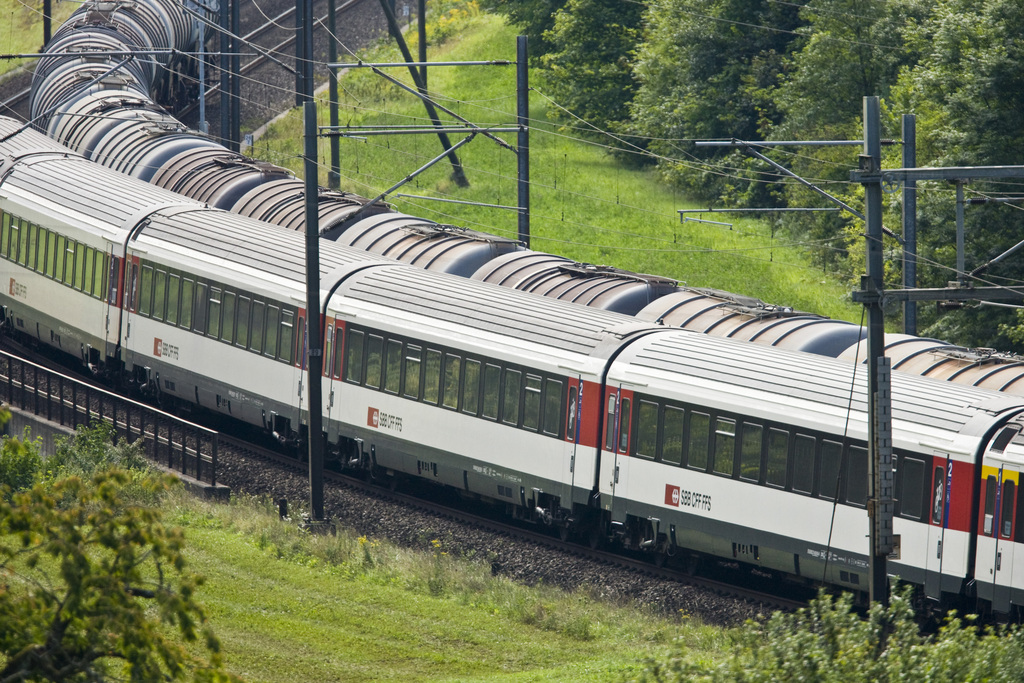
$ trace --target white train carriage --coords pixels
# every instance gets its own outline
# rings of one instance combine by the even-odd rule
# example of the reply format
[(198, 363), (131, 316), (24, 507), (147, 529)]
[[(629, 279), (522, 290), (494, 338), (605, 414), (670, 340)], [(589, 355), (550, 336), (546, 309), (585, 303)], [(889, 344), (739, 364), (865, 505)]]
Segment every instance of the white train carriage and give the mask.
[[(864, 370), (845, 363), (797, 353), (780, 352), (681, 332), (646, 336), (628, 346), (609, 369), (605, 402), (605, 432), (599, 481), (602, 506), (610, 513), (613, 531), (628, 544), (672, 554), (680, 547), (796, 576), (862, 590), (867, 586), (868, 556), (866, 501), (868, 461)], [(1000, 429), (1024, 409), (1018, 400), (989, 392), (893, 374), (893, 444), (895, 456), (896, 512), (894, 531), (900, 538), (900, 554), (889, 563), (890, 573), (921, 586), (931, 599), (963, 594), (974, 567), (971, 485), (981, 468), (981, 455)]]
[(596, 400), (591, 419), (578, 421), (580, 385), (598, 386), (609, 356), (631, 330), (650, 328), (620, 316), (458, 278), (394, 266), (362, 270), (342, 279), (329, 303), (327, 324), (330, 353), (324, 369), (331, 382), (327, 392), (331, 441), (345, 434), (358, 446), (342, 448), (356, 458), (367, 458), (377, 470), (416, 476), (509, 504), (520, 515), (566, 527), (581, 522), (591, 502), (596, 470), (596, 440), (581, 425), (596, 427)]

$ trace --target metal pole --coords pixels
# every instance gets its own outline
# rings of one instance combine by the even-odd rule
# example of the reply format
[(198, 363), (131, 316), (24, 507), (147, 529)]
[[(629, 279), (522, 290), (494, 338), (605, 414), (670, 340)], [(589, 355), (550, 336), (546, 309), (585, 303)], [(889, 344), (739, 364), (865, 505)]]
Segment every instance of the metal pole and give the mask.
[(964, 182), (959, 179), (955, 181), (956, 194), (956, 269), (958, 282), (965, 282), (965, 260), (964, 211), (965, 207), (964, 196)]
[(52, 0), (44, 0), (43, 5), (43, 44), (44, 48), (50, 41), (52, 36), (51, 20), (52, 8)]
[(206, 118), (206, 104), (205, 51), (205, 22), (196, 19), (199, 32), (199, 62), (198, 66), (199, 72), (199, 130), (206, 135), (209, 131), (209, 127)]
[(870, 527), (869, 558), (869, 596), (871, 601), (888, 605), (887, 556), (892, 550), (892, 523), (893, 501), (891, 453), (891, 425), (888, 407), (889, 386), (888, 377), (888, 359), (884, 357), (884, 322), (882, 300), (884, 285), (883, 254), (880, 122), (879, 97), (864, 97), (864, 153), (861, 158), (861, 168), (874, 174), (873, 178), (864, 182), (865, 194), (867, 273), (864, 279), (864, 288), (872, 299), (866, 302), (868, 317), (867, 359), (868, 363), (869, 454), (867, 507)]
[[(417, 14), (418, 16), (418, 24), (419, 60), (424, 63), (427, 62), (427, 47), (426, 24), (426, 0), (418, 0)], [(428, 80), (427, 75), (428, 71), (425, 64), (420, 68), (421, 80), (424, 90), (427, 89)]]
[[(335, 190), (340, 188), (340, 137), (331, 135), (330, 142), (330, 168), (328, 174), (328, 187)], [(332, 128), (339, 126), (338, 95), (338, 77), (336, 68), (329, 66), (329, 121)], [(329, 53), (328, 60), (331, 65), (337, 62), (336, 5), (336, 0), (328, 0), (328, 37)]]
[(239, 37), (240, 23), (240, 6), (241, 0), (232, 0), (231, 7), (232, 54), (231, 59), (231, 108), (230, 112), (231, 128), (230, 149), (235, 152), (239, 152), (241, 139), (240, 128), (240, 103), (241, 99), (240, 88), (240, 57), (241, 41)]
[(529, 131), (529, 120), (528, 47), (528, 37), (520, 34), (517, 38), (517, 123), (519, 127), (517, 146), (518, 170), (518, 206), (520, 207), (518, 219), (518, 238), (529, 249), (530, 242)]
[[(909, 180), (903, 184), (903, 228), (904, 246), (903, 285), (905, 289), (912, 289), (917, 287), (917, 264), (916, 181)], [(902, 137), (903, 141), (902, 164), (904, 168), (916, 167), (916, 115), (906, 113), (902, 118)], [(904, 333), (917, 336), (917, 304), (908, 300), (904, 305)]]
[(305, 101), (306, 86), (304, 81), (305, 71), (303, 61), (305, 59), (306, 49), (304, 44), (305, 38), (305, 15), (307, 7), (307, 0), (296, 0), (295, 24), (296, 32), (296, 54), (295, 74), (296, 78), (295, 85), (296, 94), (295, 98), (296, 106), (301, 106)]
[(230, 19), (229, 12), (229, 0), (220, 0), (219, 17), (221, 30), (220, 39), (220, 46), (221, 54), (218, 59), (218, 65), (220, 69), (220, 94), (219, 98), (220, 130), (221, 143), (227, 146), (230, 139), (230, 105), (229, 100), (230, 86), (229, 63), (230, 41), (228, 28)]
[(324, 520), (323, 483), (323, 462), (324, 452), (322, 418), (322, 341), (320, 327), (319, 229), (316, 104), (311, 100), (304, 103), (304, 135), (306, 274), (306, 311), (308, 355), (308, 446), (311, 519), (315, 522)]

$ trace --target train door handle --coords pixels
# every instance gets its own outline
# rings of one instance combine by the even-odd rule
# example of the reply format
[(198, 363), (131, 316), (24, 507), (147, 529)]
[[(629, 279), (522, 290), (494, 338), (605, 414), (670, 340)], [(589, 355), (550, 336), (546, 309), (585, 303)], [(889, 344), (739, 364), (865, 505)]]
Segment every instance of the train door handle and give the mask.
[(1001, 552), (997, 552), (996, 565), (996, 571), (1000, 571), (1001, 569)]
[(940, 539), (937, 543), (937, 553), (936, 555), (937, 559), (941, 559), (941, 550), (942, 542)]
[(614, 483), (618, 483), (619, 479), (619, 466), (616, 466), (614, 470)]

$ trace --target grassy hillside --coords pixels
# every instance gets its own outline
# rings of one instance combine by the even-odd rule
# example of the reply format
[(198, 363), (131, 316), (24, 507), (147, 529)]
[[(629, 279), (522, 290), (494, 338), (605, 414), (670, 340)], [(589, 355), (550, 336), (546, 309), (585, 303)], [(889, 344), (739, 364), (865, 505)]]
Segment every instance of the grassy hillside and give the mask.
[[(42, 0), (0, 0), (0, 54), (6, 55), (35, 53), (42, 49), (43, 42), (42, 16), (43, 4)], [(59, 2), (55, 0), (52, 4), (52, 17), (51, 30), (55, 33), (62, 23), (78, 7), (78, 3), (70, 2)], [(2, 59), (0, 63), (0, 76), (25, 64), (29, 60)]]
[[(729, 226), (681, 222), (677, 209), (695, 207), (661, 182), (653, 171), (628, 169), (598, 144), (580, 139), (579, 129), (557, 126), (548, 115), (558, 107), (544, 93), (544, 84), (531, 74), (531, 219), (532, 248), (583, 261), (676, 278), (692, 286), (714, 287), (839, 318), (859, 321), (860, 309), (848, 302), (848, 288), (813, 266), (802, 248), (774, 239), (769, 222), (725, 214), (703, 214), (703, 218), (733, 224)], [(396, 192), (502, 205), (516, 205), (516, 157), (481, 135), (458, 151), (472, 186), (459, 189), (450, 179), (450, 166), (444, 161)], [(391, 136), (341, 140), (342, 188), (374, 197), (440, 153), (440, 144), (434, 135)], [(501, 66), (435, 67), (429, 75), (430, 90), (444, 106), (476, 124), (505, 125), (515, 121), (515, 67)], [(341, 79), (341, 124), (380, 125), (424, 124), (424, 110), (418, 100), (365, 69), (354, 69)], [(476, 14), (456, 20), (453, 38), (440, 48), (430, 47), (432, 61), (515, 59), (515, 32), (496, 17)], [(511, 237), (517, 233), (515, 212), (414, 199), (397, 199), (394, 206), (407, 213)], [(256, 143), (255, 155), (289, 166), (301, 174), (302, 128), (298, 109)], [(329, 146), (325, 138), (320, 141), (321, 183), (325, 185)], [(385, 47), (364, 60), (400, 60), (396, 51)], [(399, 68), (388, 71), (408, 83), (408, 74)], [(328, 123), (326, 108), (320, 108), (319, 125)], [(515, 145), (515, 134), (501, 134), (502, 138)]]
[(526, 588), (492, 575), (485, 557), (476, 561), (449, 557), (441, 540), (434, 540), (434, 553), (412, 553), (342, 531), (337, 537), (312, 537), (277, 519), (271, 504), (245, 500), (226, 507), (181, 496), (165, 505), (167, 522), (185, 527), (190, 568), (207, 577), (199, 596), (222, 643), (228, 669), (247, 680), (280, 683), (319, 681), (580, 681), (623, 681), (638, 674), (646, 657), (666, 658), (676, 644), (702, 659), (717, 656), (729, 644), (722, 630), (696, 625), (684, 615), (672, 621), (633, 608), (612, 606), (582, 592), (570, 594), (542, 587)]

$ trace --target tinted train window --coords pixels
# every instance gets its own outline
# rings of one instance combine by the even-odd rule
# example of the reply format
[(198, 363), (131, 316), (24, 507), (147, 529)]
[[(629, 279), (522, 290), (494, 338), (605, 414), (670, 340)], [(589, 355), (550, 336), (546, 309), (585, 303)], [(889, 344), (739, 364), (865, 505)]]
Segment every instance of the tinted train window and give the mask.
[(54, 256), (54, 271), (53, 275), (54, 279), (63, 282), (65, 278), (67, 250), (67, 240), (66, 236), (58, 235), (56, 249)]
[(821, 468), (819, 476), (819, 496), (832, 501), (836, 500), (838, 493), (838, 482), (841, 469), (842, 453), (842, 444), (831, 441), (822, 441)]
[[(55, 264), (57, 252), (57, 234), (48, 230), (47, 238), (46, 257), (46, 262), (44, 268), (44, 272), (48, 277), (53, 278), (55, 271)], [(3, 240), (3, 246), (4, 252), (6, 255), (6, 240), (8, 229), (6, 224), (8, 217), (4, 216), (4, 236), (0, 240)]]
[(367, 340), (366, 367), (366, 386), (373, 388), (381, 388), (383, 340), (382, 337), (375, 335), (370, 335)]
[(683, 445), (684, 411), (678, 407), (666, 406), (664, 414), (664, 420), (661, 458), (663, 462), (679, 465), (682, 461)]
[(578, 402), (578, 388), (572, 385), (569, 390), (569, 400), (567, 422), (567, 437), (572, 437), (574, 441), (576, 437), (576, 423), (579, 409)]
[(140, 315), (147, 316), (151, 315), (151, 304), (153, 285), (153, 268), (148, 265), (143, 265), (141, 269), (141, 279), (139, 301), (137, 311)]
[(249, 349), (257, 353), (261, 353), (263, 348), (263, 344), (265, 317), (265, 302), (255, 301), (252, 302), (252, 309), (249, 344)]
[(984, 535), (990, 536), (994, 535), (994, 516), (996, 507), (997, 485), (997, 481), (995, 476), (988, 476), (986, 480), (985, 505), (984, 510), (983, 531)]
[(508, 424), (516, 425), (519, 421), (519, 415), (520, 407), (519, 403), (521, 388), (521, 372), (514, 370), (506, 369), (505, 376), (504, 391), (502, 413), (502, 421)]
[(933, 495), (932, 508), (932, 522), (935, 524), (941, 524), (943, 520), (944, 509), (945, 479), (945, 469), (937, 466), (934, 470), (934, 476), (932, 490)]
[(740, 461), (740, 478), (749, 481), (759, 481), (760, 477), (761, 453), (763, 428), (759, 425), (744, 422), (742, 429)]
[[(248, 297), (240, 295), (238, 299), (238, 306), (236, 316), (236, 328), (235, 345), (245, 348), (248, 347), (250, 323), (251, 299)], [(184, 305), (182, 309), (184, 312)]]
[(627, 452), (629, 441), (629, 429), (631, 413), (631, 402), (629, 398), (622, 398), (619, 420), (619, 442), (618, 449), (621, 454)]
[(708, 463), (708, 447), (710, 427), (710, 418), (707, 414), (691, 412), (689, 423), (689, 437), (687, 461), (687, 466), (706, 471)]
[(500, 382), (501, 372), (498, 366), (487, 364), (484, 369), (483, 378), (482, 416), (486, 418), (493, 419), (497, 419), (498, 415), (498, 408), (500, 392)]
[(180, 277), (172, 272), (167, 275), (167, 282), (165, 286), (166, 292), (166, 305), (164, 318), (166, 322), (173, 325), (177, 325), (180, 290)]
[(182, 278), (181, 305), (181, 313), (179, 322), (179, 326), (187, 329), (191, 327), (192, 321), (192, 312), (194, 288), (194, 284), (193, 280), (186, 278)]
[(868, 450), (862, 447), (850, 447), (849, 452), (849, 462), (847, 470), (847, 492), (846, 499), (848, 503), (862, 506), (866, 504), (868, 486), (867, 482), (868, 470)]
[(284, 362), (289, 364), (293, 363), (294, 356), (293, 352), (295, 340), (294, 327), (295, 312), (292, 310), (281, 310), (281, 337), (279, 358)]
[(783, 430), (775, 429), (769, 429), (765, 479), (768, 485), (780, 487), (785, 487), (786, 483), (789, 452), (789, 433)]
[(814, 477), (815, 438), (804, 435), (797, 435), (794, 444), (793, 490), (803, 493), (812, 493)]
[(924, 489), (925, 463), (921, 460), (903, 457), (900, 466), (901, 493), (900, 498), (900, 511), (903, 516), (915, 519), (921, 519), (924, 511), (924, 498), (923, 493)]
[(212, 337), (219, 338), (220, 334), (221, 307), (222, 303), (220, 288), (211, 287), (209, 297), (208, 317), (207, 334)]
[(74, 288), (78, 290), (83, 290), (85, 267), (87, 248), (82, 244), (76, 244), (75, 249), (75, 261)]
[(205, 334), (207, 323), (207, 311), (209, 303), (208, 299), (208, 295), (209, 288), (207, 284), (196, 282), (194, 304), (193, 310), (192, 329), (199, 334)]
[(1000, 535), (1005, 538), (1011, 538), (1012, 531), (1015, 485), (1012, 480), (1004, 480), (1003, 485), (1000, 520)]
[(534, 432), (540, 429), (541, 396), (542, 384), (540, 377), (535, 375), (527, 375), (523, 393), (523, 427)]
[(719, 417), (716, 421), (716, 430), (714, 436), (714, 458), (713, 465), (715, 474), (733, 475), (736, 439), (736, 421)]
[(608, 399), (606, 426), (605, 448), (612, 451), (615, 437), (616, 419), (615, 420), (618, 397), (618, 393), (613, 393)]
[(272, 305), (267, 305), (266, 310), (266, 336), (264, 352), (265, 355), (276, 358), (278, 353), (279, 346), (280, 324), (280, 308)]
[(165, 320), (166, 314), (167, 272), (159, 269), (155, 271), (154, 282), (153, 317), (158, 320)]
[(75, 249), (76, 245), (73, 240), (67, 239), (64, 251), (64, 256), (65, 266), (63, 276), (63, 283), (72, 287), (75, 267)]
[(422, 360), (422, 350), (420, 346), (410, 345), (406, 346), (404, 362), (405, 377), (404, 396), (415, 400), (419, 400), (420, 390), (420, 379)]
[(225, 342), (231, 344), (234, 342), (234, 336), (236, 312), (236, 295), (234, 292), (224, 291), (221, 298), (222, 304), (222, 319), (220, 339)]
[(361, 331), (349, 330), (347, 344), (345, 377), (346, 381), (357, 383), (361, 382), (363, 378), (363, 355), (364, 333)]
[(336, 379), (340, 379), (342, 375), (343, 351), (343, 343), (344, 333), (339, 323), (334, 332), (334, 340), (333, 355), (331, 359), (332, 365), (331, 372), (331, 376)]
[(85, 255), (83, 282), (82, 290), (91, 295), (95, 293), (94, 285), (95, 285), (94, 269), (96, 256), (95, 248), (87, 247)]
[(543, 424), (542, 431), (547, 434), (561, 438), (561, 418), (562, 414), (561, 401), (563, 394), (563, 383), (557, 380), (547, 379), (545, 383)]
[(444, 407), (458, 410), (459, 405), (459, 388), (461, 376), (461, 357), (453, 354), (446, 354), (445, 358), (443, 403)]
[(21, 231), (19, 219), (12, 217), (10, 229), (10, 241), (9, 258), (13, 261), (17, 261), (20, 248), (20, 237)]
[(0, 228), (0, 255), (6, 258), (10, 252), (9, 247), (11, 231), (11, 215), (6, 212), (2, 214), (2, 228)]
[(423, 399), (426, 403), (437, 405), (440, 392), (440, 381), (442, 356), (440, 351), (433, 349), (428, 349), (424, 368)]
[(477, 360), (467, 359), (465, 363), (465, 384), (463, 394), (463, 404), (462, 411), (476, 416), (479, 412), (480, 396), (481, 362)]
[(638, 407), (636, 441), (636, 455), (643, 458), (655, 459), (657, 447), (658, 417), (659, 407), (657, 403), (640, 400)]
[(108, 254), (101, 252), (97, 252), (96, 257), (96, 268), (94, 276), (94, 281), (93, 294), (99, 298), (104, 298), (107, 289), (108, 259)]
[(401, 378), (402, 346), (401, 342), (389, 339), (386, 345), (384, 373), (384, 390), (389, 393), (398, 394), (401, 387)]

